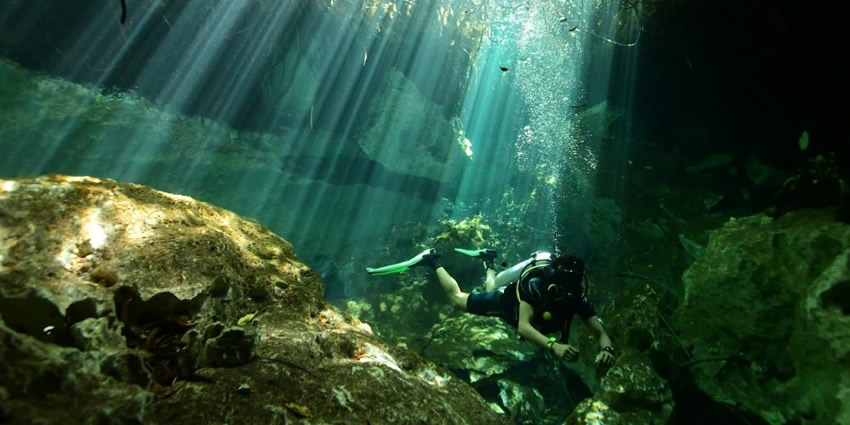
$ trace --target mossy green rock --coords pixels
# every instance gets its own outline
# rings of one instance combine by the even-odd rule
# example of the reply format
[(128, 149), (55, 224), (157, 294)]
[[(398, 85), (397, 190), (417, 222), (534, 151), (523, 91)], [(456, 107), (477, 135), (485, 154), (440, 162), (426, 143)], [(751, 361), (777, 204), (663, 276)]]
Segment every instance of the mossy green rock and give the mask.
[[(447, 423), (486, 425), (508, 423), (507, 417), (493, 411), (473, 388), (447, 370), (413, 353), (378, 339), (365, 324), (323, 301), (323, 284), (316, 273), (297, 259), (293, 246), (257, 222), (203, 202), (139, 185), (92, 177), (48, 176), (31, 179), (0, 180), (0, 359), (0, 422), (17, 424), (90, 423), (106, 424), (235, 423), (341, 424), (420, 424), (444, 417)], [(108, 267), (118, 278), (110, 285), (92, 275), (97, 266)], [(266, 296), (251, 296), (259, 286)]]
[(675, 324), (685, 345), (692, 348), (692, 361), (716, 359), (690, 365), (700, 389), (717, 401), (760, 416), (771, 424), (799, 423), (806, 424), (823, 424), (850, 423), (850, 401), (846, 389), (850, 380), (850, 315), (850, 272), (847, 267), (850, 256), (850, 226), (836, 221), (832, 210), (800, 210), (776, 219), (763, 215), (731, 220), (712, 233), (704, 255), (684, 273), (685, 297), (675, 315)]

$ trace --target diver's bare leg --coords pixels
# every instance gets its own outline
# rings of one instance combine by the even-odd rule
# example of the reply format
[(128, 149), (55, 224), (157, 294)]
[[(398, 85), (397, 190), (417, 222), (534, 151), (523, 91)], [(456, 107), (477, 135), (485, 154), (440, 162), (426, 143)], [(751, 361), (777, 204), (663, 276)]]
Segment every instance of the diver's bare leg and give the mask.
[(461, 291), (457, 282), (446, 270), (444, 267), (441, 266), (435, 269), (435, 270), (439, 283), (444, 291), (452, 306), (456, 309), (466, 312), (466, 305), (469, 294), (465, 293)]
[(485, 271), (486, 278), (485, 279), (485, 291), (491, 291), (497, 289), (496, 278), (496, 271), (488, 267)]

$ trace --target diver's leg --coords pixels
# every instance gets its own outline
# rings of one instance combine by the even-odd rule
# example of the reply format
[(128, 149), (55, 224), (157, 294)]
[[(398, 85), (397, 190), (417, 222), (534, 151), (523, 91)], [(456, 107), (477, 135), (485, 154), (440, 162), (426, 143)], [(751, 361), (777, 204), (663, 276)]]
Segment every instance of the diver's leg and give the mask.
[(468, 294), (461, 291), (457, 282), (446, 270), (443, 266), (438, 266), (435, 270), (438, 280), (451, 305), (456, 309), (465, 312), (467, 311), (467, 302)]
[(509, 268), (497, 273), (491, 268), (488, 268), (485, 286), (488, 290), (492, 290), (506, 286), (512, 282), (517, 280), (520, 278), (521, 272), (531, 260), (525, 260)]
[(493, 269), (488, 267), (485, 271), (485, 291), (491, 291), (497, 289), (496, 273)]
[(420, 260), (413, 265), (417, 266), (421, 265), (433, 268), (437, 277), (439, 283), (450, 303), (455, 309), (466, 312), (467, 310), (466, 304), (469, 294), (465, 293), (461, 291), (457, 282), (439, 262), (440, 254), (434, 249), (427, 249), (417, 256)]

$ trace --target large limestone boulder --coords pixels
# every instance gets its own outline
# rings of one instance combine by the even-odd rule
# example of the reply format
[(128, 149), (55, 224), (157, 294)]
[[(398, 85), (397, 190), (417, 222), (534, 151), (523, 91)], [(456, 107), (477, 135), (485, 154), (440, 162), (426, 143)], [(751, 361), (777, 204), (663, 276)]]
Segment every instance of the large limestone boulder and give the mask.
[(0, 423), (253, 423), (492, 424), (507, 423), (506, 417), (491, 410), (473, 389), (442, 368), (406, 350), (386, 344), (372, 334), (368, 326), (322, 301), (323, 285), (315, 273), (297, 260), (292, 246), (257, 223), (202, 202), (136, 185), (85, 177), (50, 176), (32, 179), (0, 180), (0, 384)]
[(357, 137), (359, 145), (369, 157), (391, 171), (443, 182), (456, 181), (472, 154), (471, 148), (457, 119), (446, 118), (442, 108), (422, 95), (414, 84), (398, 71), (391, 71), (384, 86), (367, 106), (369, 120), (364, 124)]
[(797, 210), (776, 219), (763, 215), (731, 220), (712, 233), (704, 254), (684, 273), (685, 297), (675, 316), (675, 324), (686, 347), (690, 348), (692, 358), (688, 363), (697, 386), (716, 401), (740, 411), (759, 416), (771, 424), (823, 424), (850, 423), (850, 355), (850, 296), (850, 226), (835, 220), (835, 211), (825, 210)]

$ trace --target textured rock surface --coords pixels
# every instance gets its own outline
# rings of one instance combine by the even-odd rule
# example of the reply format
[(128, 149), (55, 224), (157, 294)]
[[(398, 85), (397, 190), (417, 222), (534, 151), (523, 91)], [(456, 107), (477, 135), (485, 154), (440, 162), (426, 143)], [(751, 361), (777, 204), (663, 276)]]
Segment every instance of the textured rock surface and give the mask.
[(638, 354), (633, 354), (620, 357), (617, 362), (605, 375), (600, 382), (599, 389), (593, 398), (600, 400), (613, 410), (619, 412), (621, 418), (629, 419), (626, 423), (644, 423), (663, 424), (667, 422), (673, 411), (672, 393), (667, 384), (653, 369), (646, 358)]
[(575, 345), (581, 350), (581, 361), (576, 363), (575, 368), (593, 391), (592, 397), (584, 400), (572, 411), (567, 419), (567, 424), (668, 424), (675, 407), (672, 391), (669, 384), (655, 369), (651, 358), (675, 354), (680, 349), (664, 326), (659, 306), (663, 291), (659, 283), (646, 276), (630, 275), (636, 282), (624, 288), (610, 305), (596, 307), (599, 318), (605, 321), (606, 329), (618, 350), (617, 362), (607, 370), (592, 367), (595, 357), (599, 353), (597, 341), (583, 325), (575, 327), (577, 336)]
[(715, 400), (758, 415), (771, 424), (823, 424), (848, 423), (850, 419), (850, 403), (847, 394), (850, 381), (850, 295), (850, 226), (834, 221), (834, 210), (799, 210), (775, 219), (765, 216), (756, 216), (730, 221), (712, 233), (704, 255), (683, 275), (686, 295), (675, 316), (677, 327), (685, 344), (692, 349), (693, 363), (691, 367), (698, 387)]
[(389, 346), (372, 335), (368, 326), (324, 303), (322, 283), (313, 272), (296, 259), (291, 245), (255, 222), (201, 202), (141, 186), (91, 178), (53, 176), (34, 179), (0, 180), (0, 356), (0, 419), (16, 423), (94, 423), (438, 423), (495, 424), (507, 419), (493, 412), (474, 390), (441, 368), (405, 350)]
[[(415, 189), (409, 186), (406, 173), (391, 172), (371, 161), (353, 140), (341, 140), (339, 135), (320, 128), (307, 132), (284, 127), (275, 132), (240, 131), (219, 122), (162, 111), (136, 95), (124, 93), (103, 93), (85, 86), (31, 72), (7, 60), (0, 59), (0, 151), (15, 160), (4, 162), (3, 176), (30, 175), (35, 169), (113, 178), (122, 181), (130, 181), (207, 200), (243, 216), (254, 217), (299, 247), (299, 256), (313, 266), (317, 255), (328, 255), (328, 246), (343, 245), (346, 237), (362, 240), (358, 248), (374, 253), (382, 246), (364, 246), (374, 236), (373, 217), (381, 217), (387, 229), (413, 220), (425, 221), (438, 183), (416, 177)], [(339, 214), (360, 207), (367, 208), (364, 214)], [(65, 133), (71, 123), (81, 129), (69, 136)], [(309, 209), (310, 220), (305, 224), (304, 209)]]
[(458, 122), (445, 117), (442, 109), (421, 95), (415, 85), (399, 72), (391, 72), (386, 84), (370, 104), (367, 124), (357, 139), (362, 149), (374, 160), (390, 170), (444, 182), (455, 181), (468, 161), (464, 153), (463, 144), (465, 137)]

